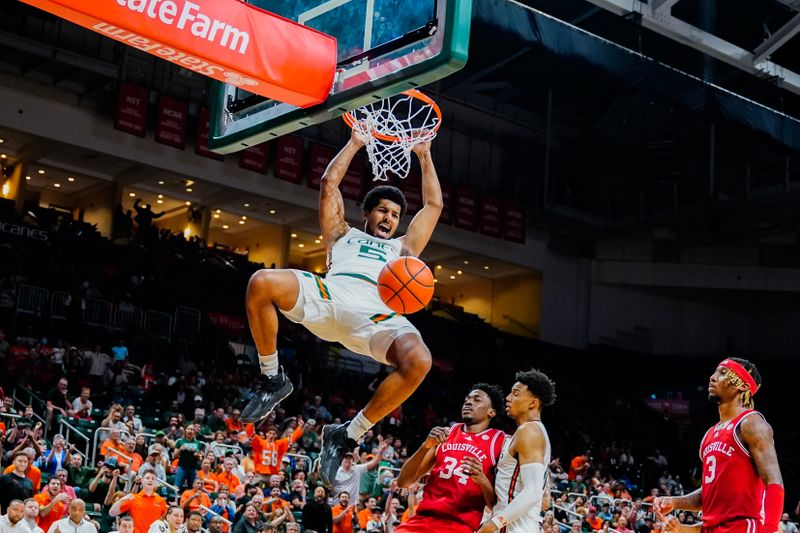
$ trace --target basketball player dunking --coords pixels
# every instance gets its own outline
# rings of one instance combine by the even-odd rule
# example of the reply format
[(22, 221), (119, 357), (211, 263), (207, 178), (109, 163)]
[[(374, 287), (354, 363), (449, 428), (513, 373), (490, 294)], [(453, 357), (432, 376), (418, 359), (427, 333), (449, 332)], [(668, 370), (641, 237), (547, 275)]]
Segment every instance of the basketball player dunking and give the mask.
[(743, 359), (729, 358), (721, 362), (710, 379), (708, 388), (709, 400), (718, 403), (720, 421), (708, 430), (701, 443), (700, 456), (703, 463), (703, 476), (701, 488), (685, 496), (655, 498), (654, 507), (661, 520), (665, 521), (665, 531), (676, 533), (696, 532), (698, 526), (682, 525), (675, 516), (664, 516), (673, 510), (702, 511), (702, 522), (699, 526), (703, 533), (776, 533), (779, 529), (779, 523), (783, 508), (784, 490), (773, 439), (772, 429), (761, 414), (753, 409), (752, 397), (760, 388), (761, 378), (754, 364)]
[(516, 381), (506, 399), (506, 413), (516, 421), (518, 427), (514, 435), (506, 440), (498, 464), (495, 482), (496, 503), (491, 514), (491, 519), (483, 524), (478, 533), (489, 533), (499, 530), (503, 533), (540, 533), (539, 518), (548, 482), (547, 469), (550, 462), (551, 450), (547, 432), (541, 421), (542, 408), (555, 402), (555, 384), (543, 373), (535, 369), (524, 372), (518, 372), (515, 377)]
[(394, 529), (395, 533), (425, 533), (433, 531), (447, 533), (473, 533), (480, 524), (484, 508), (495, 503), (493, 486), (495, 466), (502, 450), (505, 435), (502, 431), (490, 428), (490, 424), (496, 417), (503, 402), (503, 394), (499, 387), (482, 383), (473, 385), (462, 406), (462, 422), (450, 428), (438, 427), (433, 428), (424, 443), (404, 464), (398, 476), (398, 486), (408, 487), (430, 472), (421, 501), (414, 516), (405, 523)]
[(258, 350), (261, 373), (258, 384), (240, 418), (245, 421), (257, 422), (269, 414), (277, 404), (292, 392), (293, 386), (280, 369), (277, 355), (278, 310), (291, 320), (302, 324), (321, 339), (341, 343), (349, 349), (396, 368), (380, 385), (367, 405), (350, 421), (344, 424), (324, 426), (320, 472), (324, 484), (330, 487), (345, 454), (352, 451), (358, 438), (407, 399), (424, 379), (431, 366), (431, 356), (418, 331), (406, 318), (392, 313), (379, 297), (376, 286), (379, 272), (386, 263), (402, 255), (418, 256), (426, 246), (435, 228), (442, 209), (442, 194), (430, 152), (431, 142), (421, 142), (413, 148), (421, 164), (423, 206), (410, 223), (405, 236), (393, 238), (406, 208), (405, 196), (397, 187), (379, 186), (368, 192), (363, 201), (364, 230), (349, 226), (345, 218), (345, 207), (339, 186), (354, 156), (366, 142), (355, 129), (350, 140), (330, 163), (321, 180), (319, 221), (328, 256), (328, 272), (325, 279), (304, 271), (263, 269), (253, 275), (248, 285), (246, 302), (249, 325)]

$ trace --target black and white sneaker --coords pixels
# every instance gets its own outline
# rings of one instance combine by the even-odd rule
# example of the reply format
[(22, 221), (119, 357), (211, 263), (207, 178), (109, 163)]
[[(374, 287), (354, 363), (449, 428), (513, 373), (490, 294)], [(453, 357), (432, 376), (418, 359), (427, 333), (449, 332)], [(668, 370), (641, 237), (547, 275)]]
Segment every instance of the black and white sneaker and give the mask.
[(325, 425), (323, 428), (319, 469), (320, 476), (325, 487), (329, 489), (335, 480), (338, 469), (347, 453), (352, 453), (358, 444), (356, 441), (347, 436), (347, 427), (350, 422), (346, 422), (343, 424), (337, 424)]
[(277, 375), (273, 376), (269, 376), (262, 374), (258, 376), (257, 386), (251, 394), (250, 400), (242, 411), (240, 419), (246, 423), (257, 423), (269, 415), (276, 406), (293, 392), (293, 386), (281, 367)]

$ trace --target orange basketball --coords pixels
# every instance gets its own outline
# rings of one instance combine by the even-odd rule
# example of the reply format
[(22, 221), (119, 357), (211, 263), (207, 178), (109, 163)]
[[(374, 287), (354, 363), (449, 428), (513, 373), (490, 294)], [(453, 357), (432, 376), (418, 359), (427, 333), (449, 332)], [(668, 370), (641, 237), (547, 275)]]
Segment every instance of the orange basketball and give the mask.
[(431, 271), (424, 262), (414, 256), (402, 256), (387, 263), (381, 271), (378, 277), (378, 292), (382, 300), (392, 311), (402, 314), (409, 314), (419, 311), (429, 303), (433, 295), (434, 289), (434, 279)]

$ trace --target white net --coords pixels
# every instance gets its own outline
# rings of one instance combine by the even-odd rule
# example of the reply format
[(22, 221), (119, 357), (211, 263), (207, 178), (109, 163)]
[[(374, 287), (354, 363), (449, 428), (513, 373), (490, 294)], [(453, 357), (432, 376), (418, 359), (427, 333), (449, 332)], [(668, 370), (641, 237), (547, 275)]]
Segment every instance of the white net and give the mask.
[(432, 140), (436, 135), (441, 119), (439, 111), (433, 102), (416, 90), (411, 90), (363, 107), (351, 112), (349, 124), (365, 138), (368, 157), (373, 169), (374, 180), (388, 181), (393, 177), (406, 178), (410, 170), (412, 148), (419, 143)]

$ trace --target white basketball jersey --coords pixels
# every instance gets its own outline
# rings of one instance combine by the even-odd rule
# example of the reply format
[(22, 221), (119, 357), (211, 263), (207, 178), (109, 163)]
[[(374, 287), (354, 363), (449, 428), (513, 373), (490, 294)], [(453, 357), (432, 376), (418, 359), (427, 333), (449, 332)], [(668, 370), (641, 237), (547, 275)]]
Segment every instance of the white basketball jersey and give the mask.
[[(507, 436), (497, 466), (497, 471), (495, 481), (495, 489), (497, 501), (492, 511), (492, 517), (496, 516), (504, 511), (510, 502), (524, 489), (519, 473), (520, 466), (517, 460), (508, 452), (514, 436)], [(531, 506), (527, 514), (511, 523), (506, 528), (499, 530), (505, 533), (540, 533), (540, 524), (541, 503), (534, 506), (532, 501)], [(532, 423), (539, 425), (545, 436), (546, 446), (544, 461), (545, 467), (545, 474), (541, 480), (536, 480), (542, 488), (546, 488), (548, 466), (551, 459), (551, 451), (549, 437), (543, 424), (539, 420)]]
[(337, 276), (360, 278), (366, 278), (373, 283), (376, 283), (378, 275), (386, 263), (400, 256), (403, 242), (399, 239), (381, 239), (370, 235), (358, 229), (352, 227), (331, 247), (328, 259), (328, 273), (326, 277)]

